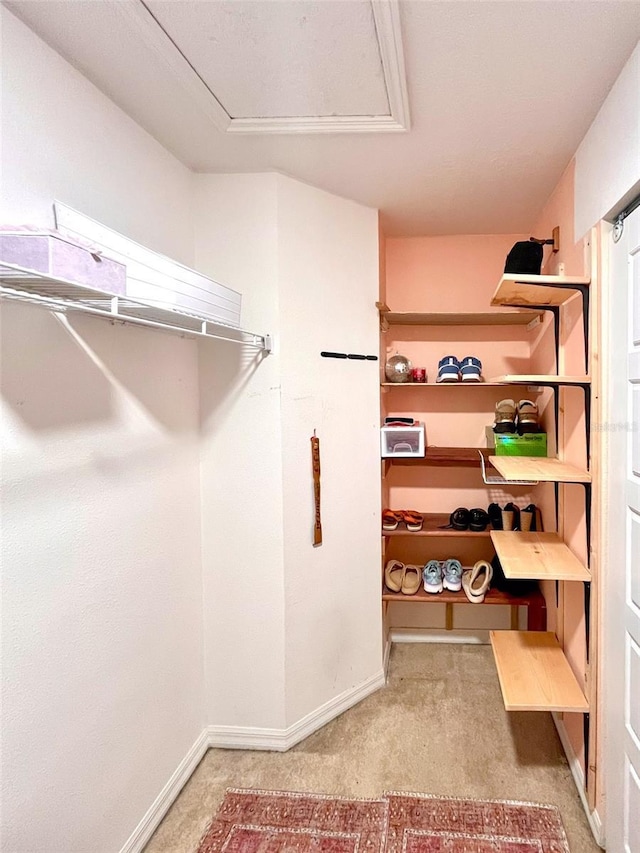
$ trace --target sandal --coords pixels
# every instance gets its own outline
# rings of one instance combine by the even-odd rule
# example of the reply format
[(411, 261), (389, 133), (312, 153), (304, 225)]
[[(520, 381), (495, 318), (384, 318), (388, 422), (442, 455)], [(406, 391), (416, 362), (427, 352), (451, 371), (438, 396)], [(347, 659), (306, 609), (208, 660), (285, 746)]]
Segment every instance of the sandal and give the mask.
[(403, 511), (402, 516), (408, 531), (417, 532), (422, 529), (423, 521), (423, 515), (415, 511)]
[(393, 592), (401, 592), (405, 573), (405, 565), (397, 560), (390, 560), (385, 567), (385, 585)]
[(403, 513), (389, 509), (385, 509), (382, 513), (382, 526), (383, 530), (392, 531), (396, 530), (399, 524), (403, 519)]
[(407, 564), (405, 567), (405, 573), (402, 581), (401, 592), (406, 595), (414, 595), (420, 588), (422, 580), (422, 569), (416, 565)]

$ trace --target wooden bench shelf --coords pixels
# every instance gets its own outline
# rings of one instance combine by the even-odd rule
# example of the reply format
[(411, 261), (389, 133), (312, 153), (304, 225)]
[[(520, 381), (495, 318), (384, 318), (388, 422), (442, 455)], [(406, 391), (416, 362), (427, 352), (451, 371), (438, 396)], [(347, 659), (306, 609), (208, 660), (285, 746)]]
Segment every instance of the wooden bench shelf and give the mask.
[(488, 461), (494, 467), (505, 480), (526, 480), (542, 482), (591, 483), (591, 476), (589, 472), (556, 458), (551, 457), (497, 456), (490, 456)]
[(490, 538), (490, 529), (479, 532), (466, 530), (462, 531), (451, 529), (439, 529), (449, 523), (449, 514), (443, 513), (423, 513), (424, 520), (422, 530), (415, 532), (409, 531), (401, 524), (395, 531), (391, 531), (382, 529), (382, 535), (386, 537), (408, 536), (409, 537), (453, 537)]
[(574, 277), (562, 276), (527, 275), (504, 274), (501, 279), (491, 301), (491, 306), (560, 306), (576, 294), (576, 289), (571, 289), (576, 285), (583, 287), (590, 284), (590, 278), (578, 276)]
[(494, 588), (490, 589), (481, 605), (470, 603), (463, 591), (455, 592), (446, 591), (436, 594), (426, 593), (422, 587), (415, 595), (406, 595), (390, 592), (383, 583), (382, 598), (383, 602), (396, 602), (430, 604), (443, 604), (447, 605), (464, 604), (476, 607), (485, 605), (508, 606), (515, 608), (522, 606), (527, 607), (527, 620), (528, 630), (536, 633), (546, 631), (546, 602), (541, 592), (537, 589), (528, 594), (517, 596)]
[(490, 535), (505, 575), (509, 579), (553, 580), (570, 581), (591, 581), (590, 573), (556, 533), (528, 532), (490, 531)]
[(527, 711), (588, 712), (589, 708), (587, 700), (554, 634), (543, 631), (491, 631), (490, 635), (505, 707), (509, 711)]

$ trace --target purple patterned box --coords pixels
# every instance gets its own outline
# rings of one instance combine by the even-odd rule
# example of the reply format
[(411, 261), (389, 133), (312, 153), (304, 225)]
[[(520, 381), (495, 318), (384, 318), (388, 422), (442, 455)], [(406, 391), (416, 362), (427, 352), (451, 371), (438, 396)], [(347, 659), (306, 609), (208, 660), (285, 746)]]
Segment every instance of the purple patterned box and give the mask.
[(105, 257), (54, 233), (31, 231), (6, 231), (0, 231), (0, 263), (14, 264), (52, 277), (66, 280), (75, 284), (87, 286), (116, 295), (124, 295), (126, 291), (126, 268), (123, 264)]

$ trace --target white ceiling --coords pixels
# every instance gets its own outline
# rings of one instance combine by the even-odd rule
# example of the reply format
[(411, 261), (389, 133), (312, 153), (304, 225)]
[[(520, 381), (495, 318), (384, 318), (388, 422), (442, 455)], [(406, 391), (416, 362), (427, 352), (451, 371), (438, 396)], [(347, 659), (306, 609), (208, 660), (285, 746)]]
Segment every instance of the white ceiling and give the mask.
[[(388, 116), (402, 81), (388, 72), (388, 48), (397, 34), (397, 26), (383, 37), (369, 0), (147, 0), (147, 8), (137, 0), (10, 0), (9, 7), (187, 165), (198, 171), (226, 172), (276, 170), (382, 210), (386, 233), (397, 235), (526, 232), (563, 171), (640, 36), (640, 0), (399, 0), (402, 37), (398, 69), (404, 60), (411, 124), (409, 132), (353, 133), (336, 132), (258, 133), (228, 133), (219, 117), (264, 120), (282, 116)], [(171, 37), (169, 53), (157, 43)]]

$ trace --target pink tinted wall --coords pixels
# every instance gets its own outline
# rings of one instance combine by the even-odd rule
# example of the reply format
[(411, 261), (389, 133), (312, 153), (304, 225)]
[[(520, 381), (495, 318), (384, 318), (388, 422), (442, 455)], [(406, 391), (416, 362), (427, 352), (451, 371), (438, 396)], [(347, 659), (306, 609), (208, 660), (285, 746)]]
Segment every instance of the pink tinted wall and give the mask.
[[(574, 239), (574, 179), (575, 165), (572, 160), (535, 223), (535, 233), (545, 237), (556, 226), (560, 226), (560, 252), (546, 255), (543, 271), (548, 274), (587, 275), (585, 255), (589, 238)], [(555, 610), (555, 585), (550, 583), (544, 589), (550, 620), (550, 629), (555, 630), (581, 686), (585, 688), (586, 656), (583, 583), (561, 583), (560, 608)], [(565, 388), (560, 390), (561, 428), (560, 442), (563, 458), (582, 468), (587, 466), (583, 391), (578, 388)], [(585, 357), (581, 297), (577, 294), (561, 311), (561, 352), (559, 372), (570, 375), (585, 375)], [(584, 563), (587, 559), (584, 490), (580, 485), (561, 486), (563, 510), (560, 529), (567, 544)], [(550, 321), (546, 321), (545, 327), (533, 343), (532, 362), (536, 372), (555, 373), (555, 359)], [(573, 747), (584, 768), (583, 716), (578, 714), (564, 714), (564, 723)]]
[[(392, 311), (437, 312), (490, 312), (490, 301), (502, 273), (507, 253), (517, 240), (527, 239), (526, 235), (471, 235), (406, 238), (386, 238), (386, 301)], [(531, 333), (523, 326), (392, 326), (386, 336), (387, 356), (398, 352), (408, 357), (414, 365), (426, 367), (429, 384), (435, 382), (439, 358), (453, 354), (460, 359), (470, 354), (481, 359), (485, 379), (505, 373), (521, 373), (529, 370)], [(493, 424), (496, 401), (515, 392), (493, 387), (464, 388), (458, 385), (423, 389), (397, 387), (383, 394), (383, 410), (388, 414), (413, 416), (425, 422), (428, 444), (438, 446), (485, 446), (485, 426)], [(501, 499), (502, 491), (490, 495), (477, 469), (392, 469), (387, 479), (390, 505), (411, 506), (429, 512), (450, 512), (458, 506), (487, 506), (488, 502)], [(519, 490), (523, 506), (529, 503), (527, 491)]]
[(528, 235), (509, 234), (505, 235), (463, 235), (407, 238), (387, 238), (386, 264), (387, 302), (392, 311), (458, 312), (488, 311), (490, 298), (498, 283), (508, 251), (518, 239), (528, 239)]

